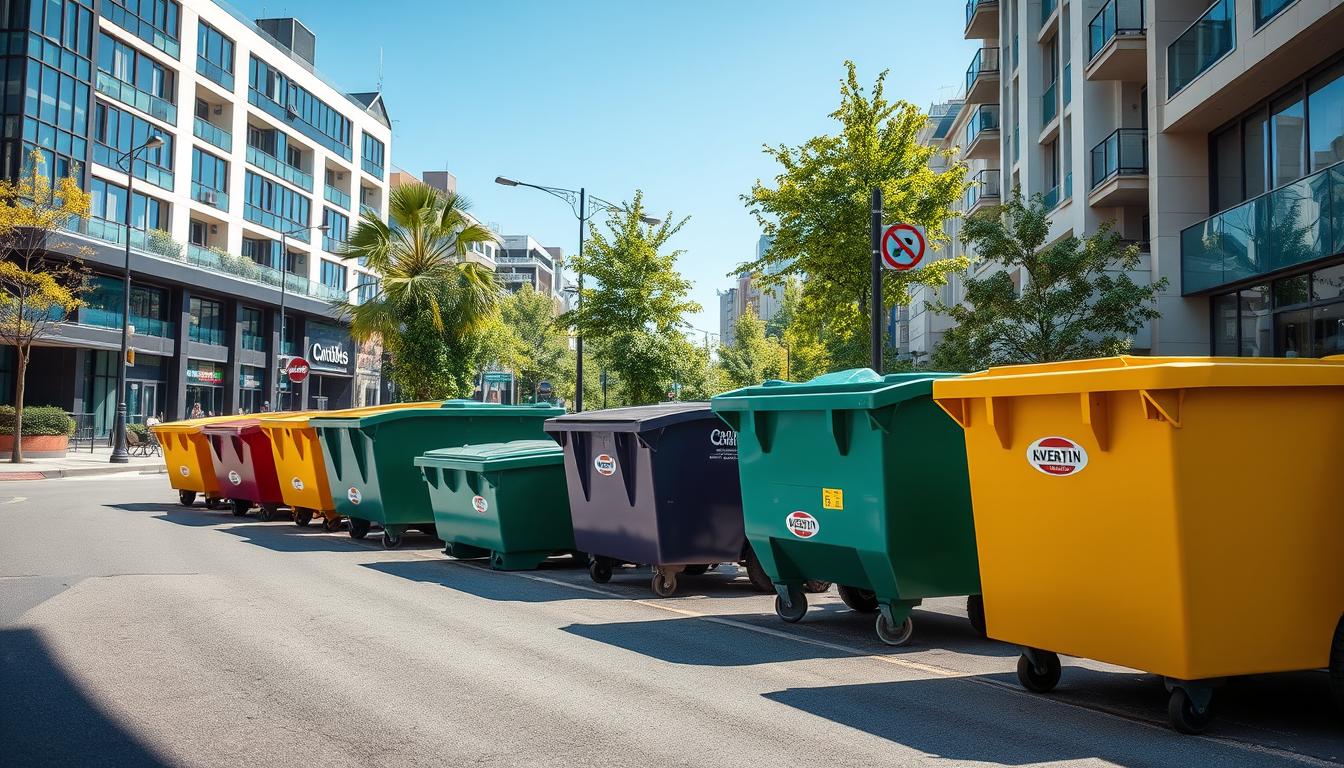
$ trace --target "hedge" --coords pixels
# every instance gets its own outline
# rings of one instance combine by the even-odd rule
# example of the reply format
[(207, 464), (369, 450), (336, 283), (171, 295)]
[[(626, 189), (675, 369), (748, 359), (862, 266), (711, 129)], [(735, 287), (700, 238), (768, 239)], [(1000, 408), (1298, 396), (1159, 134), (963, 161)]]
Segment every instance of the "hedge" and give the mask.
[[(54, 406), (28, 406), (24, 408), (23, 429), (23, 436), (44, 436), (73, 435), (76, 425), (74, 420), (62, 408)], [(14, 430), (15, 410), (13, 406), (0, 406), (0, 434), (12, 435)]]

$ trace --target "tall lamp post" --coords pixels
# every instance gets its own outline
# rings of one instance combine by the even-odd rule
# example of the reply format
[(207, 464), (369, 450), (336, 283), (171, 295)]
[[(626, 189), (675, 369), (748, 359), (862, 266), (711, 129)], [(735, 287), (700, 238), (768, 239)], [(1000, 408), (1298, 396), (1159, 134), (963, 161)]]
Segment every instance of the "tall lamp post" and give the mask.
[[(582, 257), (586, 226), (593, 216), (602, 211), (624, 210), (621, 207), (595, 196), (587, 195), (585, 187), (577, 190), (537, 185), (498, 176), (494, 181), (498, 184), (511, 187), (528, 187), (546, 192), (569, 203), (579, 222), (578, 258)], [(576, 380), (575, 409), (577, 413), (583, 411), (583, 337), (581, 333), (576, 333)], [(577, 308), (582, 312), (583, 272), (581, 268), (577, 270)], [(644, 216), (640, 220), (651, 227), (661, 223), (661, 219)], [(587, 203), (590, 199), (598, 202), (602, 206), (590, 212)]]
[(126, 434), (127, 405), (125, 399), (129, 343), (131, 276), (130, 269), (134, 164), (140, 152), (161, 147), (165, 142), (157, 134), (151, 136), (142, 144), (121, 155), (117, 163), (126, 163), (127, 181), (125, 212), (125, 233), (126, 237), (123, 270), (123, 306), (121, 336), (121, 363), (118, 368), (117, 404), (113, 430), (113, 450), (109, 459), (110, 463), (129, 463)]
[[(280, 283), (281, 291), (280, 297), (279, 352), (277, 360), (284, 354), (286, 320), (285, 313), (287, 289), (288, 261), (287, 241), (289, 237), (315, 230), (324, 234), (330, 227), (325, 224), (319, 226), (305, 226), (281, 233)], [(281, 373), (278, 369), (272, 373), (274, 378), (273, 394), (274, 410), (282, 411), (280, 398)]]

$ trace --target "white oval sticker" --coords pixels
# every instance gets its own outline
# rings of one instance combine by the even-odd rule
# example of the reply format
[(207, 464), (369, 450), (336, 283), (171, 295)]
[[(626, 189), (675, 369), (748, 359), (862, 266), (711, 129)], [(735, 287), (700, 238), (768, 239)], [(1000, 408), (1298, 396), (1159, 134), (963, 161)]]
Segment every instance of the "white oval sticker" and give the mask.
[(298, 491), (302, 491), (305, 487), (303, 481), (298, 477), (296, 476), (292, 478), (292, 485), (294, 489)]
[(819, 523), (815, 517), (804, 511), (793, 511), (786, 518), (786, 527), (794, 536), (804, 539), (813, 538), (819, 531)]
[(355, 505), (359, 505), (362, 500), (362, 495), (358, 488), (352, 487), (348, 489), (347, 497), (350, 502)]
[(228, 478), (231, 483), (236, 486), (241, 485), (242, 479), (239, 473), (234, 470), (230, 470), (228, 474)]
[(487, 500), (481, 496), (477, 495), (472, 497), (472, 506), (475, 511), (483, 514), (487, 512), (489, 508)]
[(184, 477), (189, 477), (191, 473), (189, 467), (186, 465), (180, 465), (179, 470), (180, 474)]
[(614, 474), (616, 470), (616, 463), (613, 457), (604, 453), (597, 456), (594, 461), (594, 466), (597, 472), (605, 476), (610, 476)]
[(1079, 473), (1087, 466), (1088, 458), (1086, 450), (1079, 444), (1067, 438), (1055, 436), (1038, 439), (1029, 445), (1026, 454), (1029, 464), (1042, 473), (1056, 477), (1064, 477)]

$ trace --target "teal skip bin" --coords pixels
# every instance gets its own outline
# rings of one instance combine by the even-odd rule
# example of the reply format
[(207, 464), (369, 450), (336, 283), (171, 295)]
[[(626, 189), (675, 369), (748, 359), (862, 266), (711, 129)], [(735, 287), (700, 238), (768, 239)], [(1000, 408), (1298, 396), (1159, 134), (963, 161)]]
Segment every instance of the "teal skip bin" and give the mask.
[(384, 547), (395, 548), (401, 544), (404, 532), (412, 528), (435, 535), (434, 518), (427, 486), (414, 460), (432, 449), (524, 439), (548, 439), (541, 426), (546, 419), (565, 413), (562, 408), (545, 405), (512, 406), (454, 399), (437, 408), (403, 409), (343, 417), (314, 417), (308, 422), (316, 430), (323, 453), (329, 486), (338, 514), (349, 518), (351, 537), (363, 539), (374, 522), (382, 526)]
[(802, 584), (808, 580), (834, 581), (844, 602), (857, 611), (877, 614), (877, 634), (886, 644), (903, 645), (912, 634), (911, 610), (925, 598), (967, 595), (971, 622), (983, 635), (983, 610), (963, 430), (932, 401), (932, 381), (956, 374), (911, 373), (882, 376), (866, 368), (825, 375), (804, 383), (772, 381), (713, 397), (712, 409), (738, 433), (739, 464), (746, 536), (777, 591), (776, 612), (786, 621), (800, 621), (808, 607)]
[(415, 459), (429, 492), (437, 534), (447, 545), (446, 552), (460, 558), (488, 557), (491, 567), (497, 570), (533, 570), (552, 555), (574, 553), (575, 544), (565, 477), (564, 450), (551, 439), (518, 441), (432, 450)]

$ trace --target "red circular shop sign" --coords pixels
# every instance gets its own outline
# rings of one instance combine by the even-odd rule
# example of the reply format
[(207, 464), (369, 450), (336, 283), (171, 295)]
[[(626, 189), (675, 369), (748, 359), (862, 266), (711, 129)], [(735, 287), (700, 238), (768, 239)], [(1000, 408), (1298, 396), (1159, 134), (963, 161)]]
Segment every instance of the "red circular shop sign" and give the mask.
[(285, 367), (285, 372), (290, 381), (296, 384), (301, 383), (307, 378), (309, 371), (309, 363), (303, 358), (300, 357), (290, 358)]

